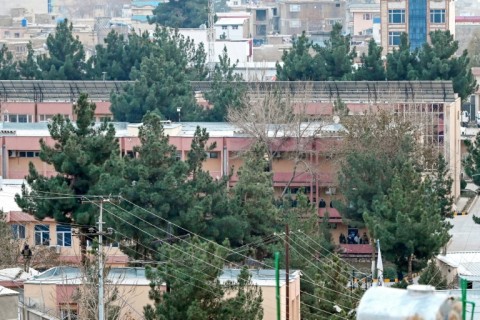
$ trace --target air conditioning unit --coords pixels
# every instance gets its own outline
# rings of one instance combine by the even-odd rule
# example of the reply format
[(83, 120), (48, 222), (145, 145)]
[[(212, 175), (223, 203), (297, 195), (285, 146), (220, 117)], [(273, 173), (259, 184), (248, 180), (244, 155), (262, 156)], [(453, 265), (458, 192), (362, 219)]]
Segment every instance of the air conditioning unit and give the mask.
[(16, 157), (18, 156), (16, 151), (10, 150), (8, 151), (9, 157)]
[(50, 245), (50, 249), (51, 251), (55, 251), (55, 253), (60, 254), (61, 246), (57, 245)]

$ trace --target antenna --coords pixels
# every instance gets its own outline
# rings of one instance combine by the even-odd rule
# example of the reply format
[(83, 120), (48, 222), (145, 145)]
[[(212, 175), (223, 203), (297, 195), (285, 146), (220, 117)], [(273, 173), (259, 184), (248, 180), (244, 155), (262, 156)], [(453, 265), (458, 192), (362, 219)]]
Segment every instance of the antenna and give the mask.
[(208, 0), (208, 28), (207, 32), (208, 52), (208, 64), (210, 76), (212, 79), (215, 63), (215, 36), (214, 21), (215, 13), (214, 0)]

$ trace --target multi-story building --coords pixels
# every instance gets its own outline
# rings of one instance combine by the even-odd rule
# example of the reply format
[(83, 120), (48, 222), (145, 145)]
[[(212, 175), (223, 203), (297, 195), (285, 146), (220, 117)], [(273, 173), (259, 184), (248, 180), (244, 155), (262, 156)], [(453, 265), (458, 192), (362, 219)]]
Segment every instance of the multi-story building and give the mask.
[(385, 54), (400, 44), (400, 35), (404, 32), (408, 34), (409, 42), (412, 50), (420, 47), (429, 40), (429, 32), (436, 30), (449, 30), (453, 35), (455, 32), (455, 2), (452, 0), (381, 0), (381, 45), (383, 46)]
[(304, 30), (307, 34), (323, 32), (331, 32), (332, 26), (336, 23), (344, 24), (345, 19), (346, 5), (344, 0), (327, 1), (325, 0), (283, 0), (278, 3), (279, 13), (279, 31), (281, 34), (294, 35), (292, 34), (300, 35)]
[[(458, 116), (460, 109), (460, 99), (455, 96), (451, 81), (424, 82), (319, 82), (311, 83), (309, 101), (305, 101), (305, 114), (317, 117), (321, 115), (327, 119), (332, 117), (334, 101), (338, 98), (345, 102), (351, 114), (361, 114), (372, 109), (385, 109), (408, 117), (420, 125), (424, 141), (436, 146), (445, 156), (454, 182), (453, 195), (458, 198), (460, 191), (460, 127)], [(311, 202), (317, 204), (319, 216), (323, 216), (328, 210), (334, 239), (338, 241), (341, 234), (347, 235), (353, 232), (362, 235), (364, 231), (352, 228), (343, 223), (341, 216), (337, 209), (330, 207), (331, 200), (342, 199), (336, 178), (337, 162), (332, 157), (336, 148), (342, 141), (342, 126), (323, 123), (317, 136), (312, 140), (304, 160), (308, 165), (296, 168), (292, 155), (295, 151), (288, 142), (278, 149), (272, 167), (275, 191), (279, 196), (287, 186), (293, 194), (301, 187), (305, 190)], [(42, 162), (38, 157), (40, 137), (50, 144), (54, 141), (49, 137), (46, 123), (19, 123), (36, 115), (43, 114), (40, 107), (43, 103), (48, 107), (47, 99), (71, 99), (69, 103), (64, 103), (64, 107), (67, 111), (56, 110), (51, 112), (68, 114), (75, 95), (70, 92), (61, 93), (63, 82), (59, 82), (54, 86), (44, 81), (41, 93), (34, 93), (40, 87), (38, 82), (22, 82), (23, 89), (8, 87), (16, 84), (4, 82), (5, 92), (0, 91), (0, 95), (4, 99), (15, 97), (24, 99), (37, 97), (38, 102), (3, 102), (2, 107), (8, 105), (9, 116), (15, 114), (17, 122), (0, 122), (0, 144), (2, 148), (0, 155), (1, 170), (0, 175), (7, 179), (21, 179), (28, 174), (28, 163), (32, 162), (41, 174), (49, 176), (55, 173), (52, 167)], [(210, 141), (216, 143), (216, 148), (210, 152), (204, 166), (214, 178), (228, 175), (233, 166), (234, 172), (230, 180), (231, 186), (239, 180), (235, 172), (243, 163), (240, 154), (249, 148), (253, 140), (231, 124), (225, 123), (177, 123), (165, 122), (165, 131), (170, 137), (170, 142), (176, 146), (179, 159), (186, 159), (190, 148), (190, 143), (197, 125), (205, 127), (210, 135)], [(138, 124), (116, 123), (116, 129), (122, 154), (128, 154), (139, 143), (138, 134)], [(123, 87), (121, 82), (82, 82), (83, 90), (92, 92), (92, 99), (108, 99), (111, 89)], [(292, 89), (292, 84), (280, 82), (264, 82), (260, 88), (258, 83), (249, 83), (252, 93), (261, 94), (258, 90), (271, 90), (275, 89), (282, 93)], [(191, 84), (195, 92), (209, 90), (210, 82), (196, 82)], [(305, 84), (297, 81), (294, 86), (305, 89)], [(69, 88), (75, 87), (76, 82), (69, 82)], [(346, 250), (356, 250), (347, 246)]]

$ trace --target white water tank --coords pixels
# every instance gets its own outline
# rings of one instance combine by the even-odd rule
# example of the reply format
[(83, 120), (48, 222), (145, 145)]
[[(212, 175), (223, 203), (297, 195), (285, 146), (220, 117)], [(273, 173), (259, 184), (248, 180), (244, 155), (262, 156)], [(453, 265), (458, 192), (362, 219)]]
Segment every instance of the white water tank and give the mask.
[(396, 320), (419, 319), (425, 320), (448, 319), (461, 319), (461, 312), (462, 306), (460, 302), (445, 293), (438, 293), (433, 286), (423, 285), (411, 285), (406, 289), (408, 290), (384, 287), (373, 287), (367, 290), (363, 296), (357, 309), (357, 320)]

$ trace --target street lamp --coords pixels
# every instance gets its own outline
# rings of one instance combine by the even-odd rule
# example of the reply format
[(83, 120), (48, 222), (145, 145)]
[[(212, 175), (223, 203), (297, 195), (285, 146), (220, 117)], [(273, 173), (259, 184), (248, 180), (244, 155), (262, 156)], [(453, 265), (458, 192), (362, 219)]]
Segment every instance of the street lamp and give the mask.
[(178, 122), (181, 122), (181, 107), (177, 107), (178, 117)]

